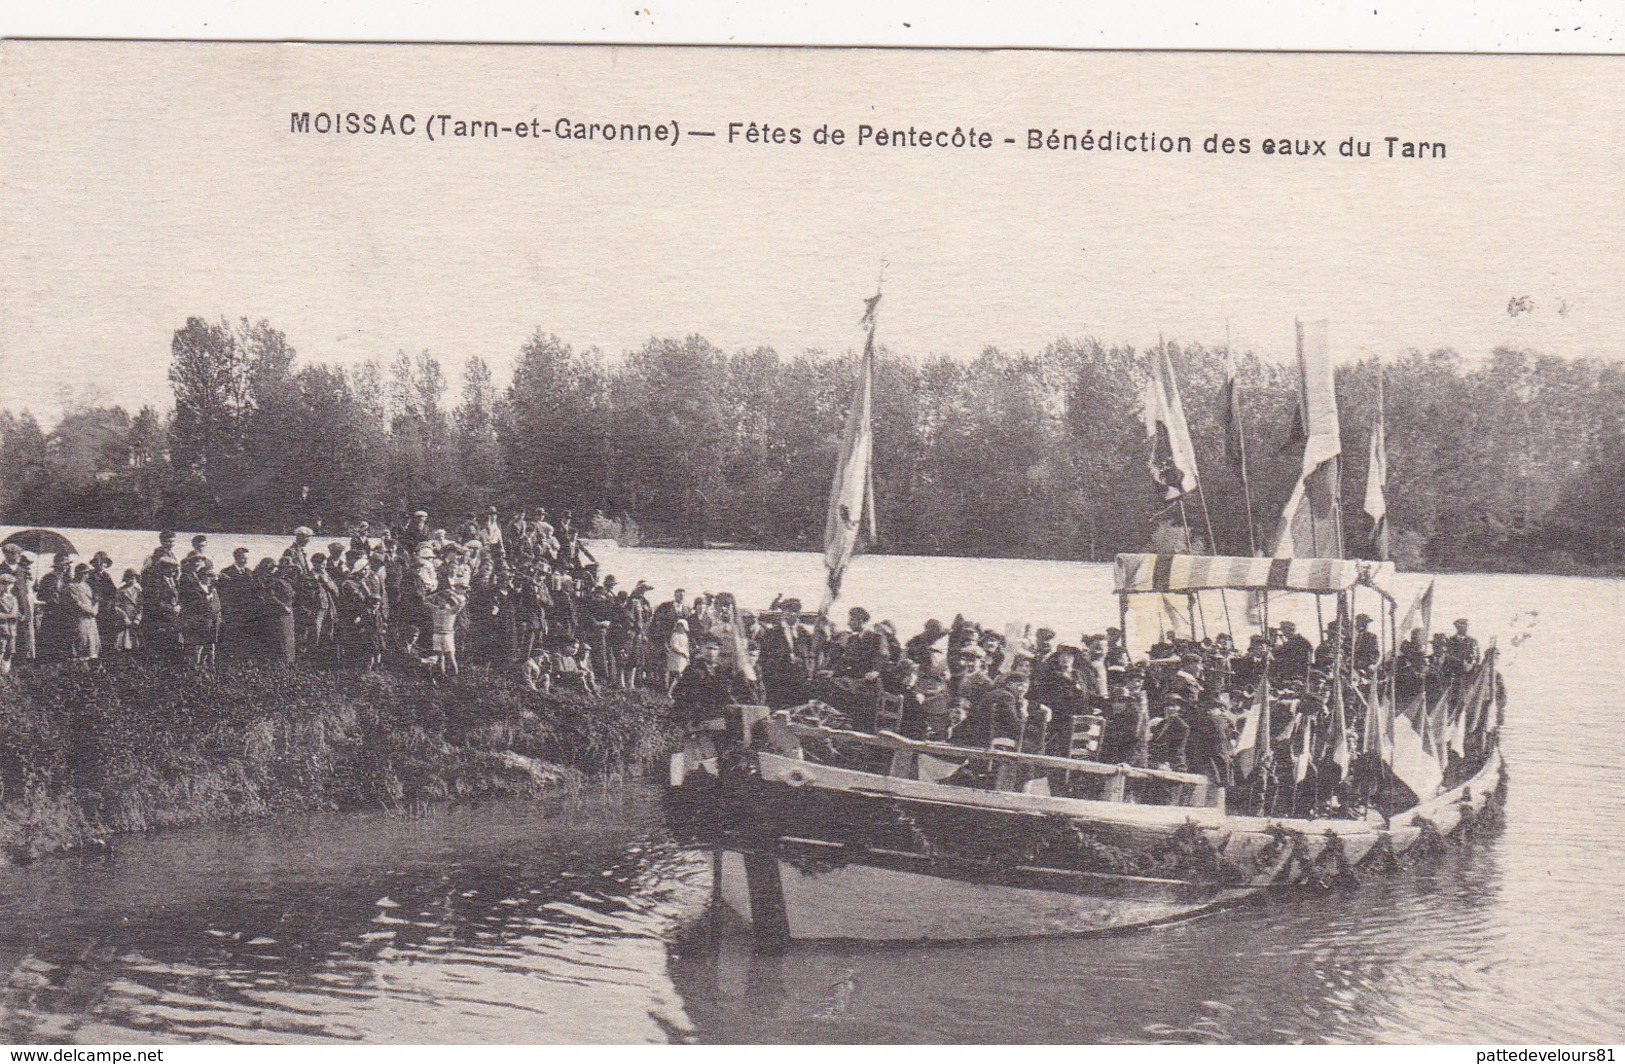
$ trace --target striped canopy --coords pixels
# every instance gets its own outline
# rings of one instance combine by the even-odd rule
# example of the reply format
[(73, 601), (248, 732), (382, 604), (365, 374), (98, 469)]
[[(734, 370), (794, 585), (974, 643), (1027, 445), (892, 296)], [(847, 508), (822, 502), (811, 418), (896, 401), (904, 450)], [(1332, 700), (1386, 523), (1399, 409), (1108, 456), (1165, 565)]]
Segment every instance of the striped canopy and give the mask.
[(1171, 554), (1118, 554), (1115, 563), (1116, 589), (1118, 593), (1147, 593), (1188, 592), (1217, 589), (1274, 590), (1316, 593), (1337, 593), (1362, 582), (1385, 588), (1391, 582), (1393, 564), (1370, 561), (1296, 558), (1229, 557)]

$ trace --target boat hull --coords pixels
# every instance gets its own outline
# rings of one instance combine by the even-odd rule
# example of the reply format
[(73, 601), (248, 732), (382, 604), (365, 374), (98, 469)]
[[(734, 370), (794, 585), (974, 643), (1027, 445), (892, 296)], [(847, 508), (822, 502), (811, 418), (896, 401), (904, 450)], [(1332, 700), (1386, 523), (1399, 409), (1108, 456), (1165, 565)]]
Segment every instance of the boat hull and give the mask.
[[(826, 870), (812, 870), (775, 857), (724, 850), (720, 864), (721, 896), (726, 905), (749, 925), (757, 920), (782, 925), (789, 939), (805, 941), (969, 941), (1087, 934), (1170, 922), (1243, 899), (1252, 889), (1205, 891), (1195, 895), (1175, 890), (1114, 897), (1102, 892), (1026, 888), (853, 863)], [(763, 911), (777, 904), (779, 912)]]
[[(758, 948), (773, 950), (792, 940), (960, 941), (1101, 933), (1176, 921), (1245, 900), (1266, 890), (1355, 878), (1359, 869), (1402, 856), (1426, 838), (1449, 837), (1497, 801), (1503, 773), (1499, 753), (1493, 751), (1479, 771), (1463, 784), (1387, 821), (1295, 820), (1224, 815), (1221, 810), (1078, 801), (988, 791), (944, 801), (945, 788), (760, 754), (744, 786), (727, 797), (732, 823), (750, 823), (753, 831), (727, 833), (717, 842), (717, 897), (756, 933)], [(982, 849), (944, 852), (931, 836), (987, 841)], [(1031, 839), (1087, 839), (1083, 847), (1045, 849)], [(911, 845), (898, 833), (901, 824), (914, 839)]]

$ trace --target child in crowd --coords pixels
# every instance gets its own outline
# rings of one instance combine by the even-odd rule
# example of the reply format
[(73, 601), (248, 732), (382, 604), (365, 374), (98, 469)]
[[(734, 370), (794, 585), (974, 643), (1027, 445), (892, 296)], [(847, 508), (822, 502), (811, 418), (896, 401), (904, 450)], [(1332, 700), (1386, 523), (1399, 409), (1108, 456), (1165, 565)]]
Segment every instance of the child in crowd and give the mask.
[(440, 587), (426, 600), (432, 623), (432, 666), (435, 672), (441, 675), (457, 676), (459, 671), (456, 653), (456, 632), (458, 619), (467, 601), (447, 580), (443, 580)]
[(0, 573), (0, 675), (10, 674), (15, 651), (18, 626), (22, 616), (20, 604), (15, 592), (16, 577), (8, 573)]
[(134, 651), (138, 646), (137, 637), (142, 618), (142, 589), (137, 571), (133, 569), (126, 569), (113, 604), (115, 625), (114, 648), (119, 651)]

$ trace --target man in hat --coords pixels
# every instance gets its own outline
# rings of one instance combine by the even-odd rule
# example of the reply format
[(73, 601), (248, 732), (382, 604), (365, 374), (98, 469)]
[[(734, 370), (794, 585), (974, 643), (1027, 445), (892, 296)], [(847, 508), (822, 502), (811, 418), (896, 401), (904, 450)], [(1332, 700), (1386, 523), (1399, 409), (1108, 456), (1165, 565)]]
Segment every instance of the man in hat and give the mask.
[(497, 506), (489, 505), (485, 509), (483, 516), (476, 529), (476, 537), (480, 543), (482, 552), (493, 557), (503, 556), (505, 549), (505, 540)]
[(34, 610), (31, 565), (19, 544), (7, 543), (0, 550), (0, 574), (10, 575), (14, 581), (13, 592), (17, 599), (20, 613), (14, 647), (14, 657), (19, 660), (31, 660), (35, 655), (35, 614)]
[(179, 565), (173, 551), (176, 534), (173, 530), (165, 530), (160, 533), (159, 540), (159, 545), (148, 558), (143, 567), (143, 575), (147, 571), (152, 569), (166, 558), (175, 561)]
[(54, 555), (52, 569), (40, 577), (35, 587), (35, 594), (39, 607), (39, 657), (45, 661), (65, 660), (69, 657), (76, 620), (74, 611), (67, 598), (67, 589), (73, 578), (73, 555), (64, 549)]
[(400, 541), (406, 550), (415, 554), (425, 541), (431, 539), (431, 531), (429, 525), (429, 514), (423, 510), (417, 510), (412, 515), (406, 527), (400, 535)]
[(886, 663), (884, 650), (885, 642), (884, 636), (868, 627), (871, 616), (862, 606), (849, 609), (847, 632), (842, 635), (839, 650), (833, 663), (833, 671), (837, 677), (856, 679), (879, 673)]
[(905, 656), (923, 669), (930, 666), (933, 648), (948, 634), (947, 628), (936, 617), (926, 620), (923, 631), (910, 638), (905, 645)]
[(1054, 651), (1055, 647), (1056, 632), (1052, 629), (1047, 627), (1040, 627), (1035, 634), (1032, 655), (1035, 667), (1042, 664)]
[(118, 592), (118, 584), (111, 575), (112, 559), (105, 551), (97, 550), (93, 556), (87, 578), (97, 610), (98, 635), (103, 653), (112, 651), (116, 634), (116, 623), (113, 606)]
[(1376, 633), (1370, 630), (1373, 618), (1368, 614), (1360, 613), (1355, 617), (1355, 632), (1352, 643), (1351, 656), (1352, 665), (1356, 671), (1368, 675), (1375, 670), (1381, 658), (1380, 645)]
[(1262, 634), (1255, 634), (1250, 637), (1247, 652), (1238, 657), (1234, 658), (1231, 664), (1231, 688), (1248, 696), (1256, 690), (1271, 659), (1271, 654), (1267, 637)]
[(1279, 641), (1272, 651), (1273, 664), (1272, 677), (1284, 687), (1304, 684), (1314, 659), (1314, 649), (1307, 639), (1297, 632), (1295, 624), (1290, 621), (1283, 621), (1279, 627)]
[(284, 551), (282, 558), (298, 576), (308, 576), (311, 572), (311, 563), (307, 549), (311, 538), (315, 534), (308, 526), (300, 526), (295, 529), (293, 543)]
[[(965, 725), (966, 721), (995, 684), (986, 671), (986, 655), (976, 642), (966, 642), (948, 662), (947, 701), (951, 733), (957, 743), (977, 730), (977, 724)], [(984, 733), (979, 741), (984, 746), (988, 738)]]
[(1465, 617), (1454, 621), (1455, 632), (1446, 641), (1447, 654), (1455, 673), (1461, 675), (1472, 669), (1479, 661), (1480, 653), (1478, 641), (1468, 633), (1469, 622)]
[(1027, 697), (1029, 691), (1031, 674), (1024, 665), (1011, 668), (982, 699), (964, 725), (964, 745), (990, 747), (1000, 740), (1006, 740), (1016, 748), (1040, 753), (1049, 720), (1049, 711), (1043, 707), (1032, 708)]
[(1180, 772), (1187, 771), (1190, 725), (1186, 718), (1190, 703), (1185, 693), (1177, 687), (1164, 695), (1160, 720), (1153, 721), (1149, 752), (1150, 763), (1160, 768)]
[(249, 551), (245, 546), (233, 549), (231, 563), (219, 571), (216, 580), (216, 590), (220, 601), (222, 618), (220, 639), (226, 654), (245, 653), (249, 643), (248, 637), (254, 616), (255, 582), (252, 570), (248, 563)]
[(679, 719), (694, 727), (723, 715), (731, 699), (730, 686), (721, 664), (721, 642), (714, 637), (705, 636), (700, 643), (698, 655), (690, 662), (671, 690), (671, 697)]

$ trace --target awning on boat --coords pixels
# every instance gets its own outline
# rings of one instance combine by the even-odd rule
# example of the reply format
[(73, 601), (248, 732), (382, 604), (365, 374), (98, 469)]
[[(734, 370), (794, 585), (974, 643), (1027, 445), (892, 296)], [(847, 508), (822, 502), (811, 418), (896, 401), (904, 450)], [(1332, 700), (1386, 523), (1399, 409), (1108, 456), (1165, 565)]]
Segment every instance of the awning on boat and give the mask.
[(1360, 583), (1385, 589), (1392, 583), (1393, 563), (1358, 560), (1210, 556), (1171, 554), (1118, 554), (1115, 563), (1116, 589), (1118, 593), (1165, 593), (1223, 589), (1274, 590), (1328, 594), (1344, 591)]

